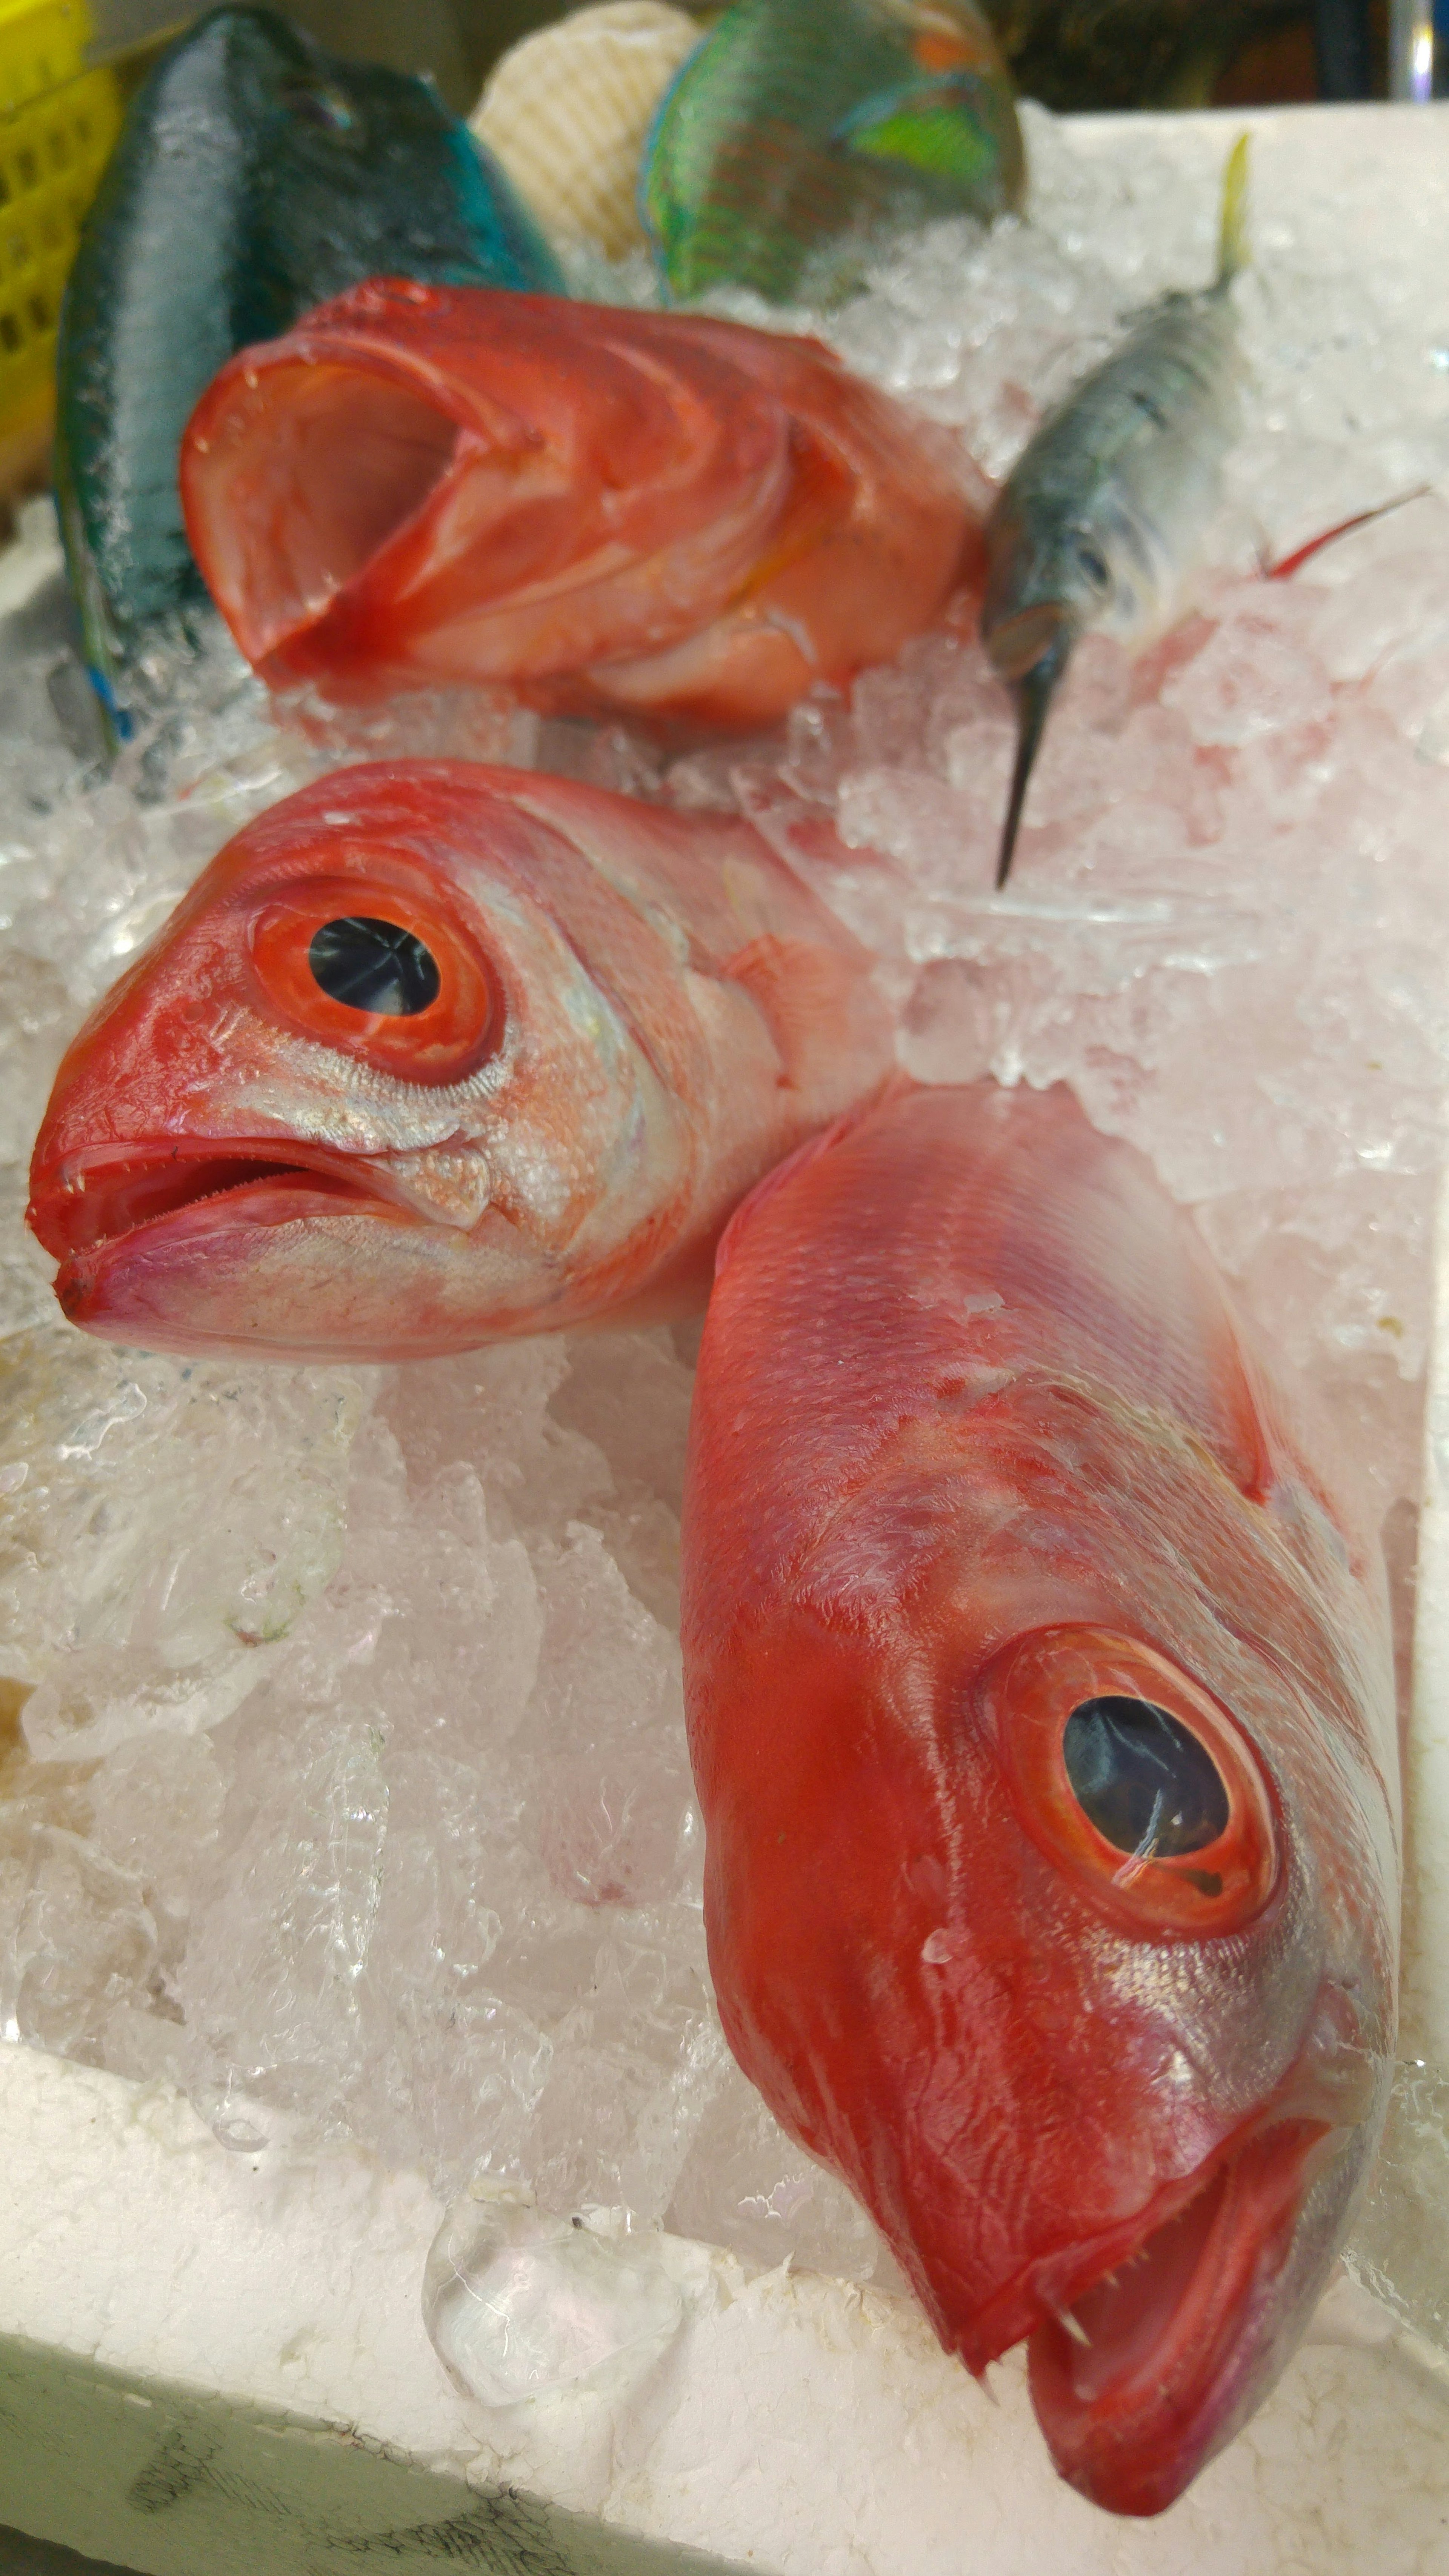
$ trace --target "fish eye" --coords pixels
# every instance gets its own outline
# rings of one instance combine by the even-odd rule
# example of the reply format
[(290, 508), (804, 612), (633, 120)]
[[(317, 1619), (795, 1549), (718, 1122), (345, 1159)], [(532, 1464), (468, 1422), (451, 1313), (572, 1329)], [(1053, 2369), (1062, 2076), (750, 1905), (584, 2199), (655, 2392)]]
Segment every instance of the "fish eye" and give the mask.
[(1209, 1693), (1152, 1647), (1106, 1630), (1067, 1628), (1035, 1632), (996, 1656), (979, 1683), (993, 1721), (1018, 1816), (1029, 1837), (1093, 1902), (1125, 1926), (1158, 1938), (1205, 1937), (1239, 1929), (1263, 1910), (1278, 1880), (1278, 1845), (1271, 1792), (1257, 1752), (1236, 1722)]
[(295, 82), (282, 92), (283, 101), (288, 110), (298, 121), (335, 134), (351, 134), (356, 122), (352, 109), (339, 92), (321, 83)]
[(483, 927), (451, 887), (435, 882), (402, 856), (366, 851), (353, 874), (287, 881), (271, 886), (255, 916), (246, 921), (245, 936), (263, 1007), (298, 1035), (416, 1084), (442, 1084), (463, 1081), (502, 1044), (505, 1014)]
[(1104, 592), (1111, 587), (1110, 569), (1102, 552), (1093, 539), (1086, 535), (1078, 534), (1073, 541), (1073, 553), (1078, 568), (1093, 589)]
[(1062, 1757), (1072, 1792), (1093, 1826), (1116, 1849), (1137, 1858), (1197, 1852), (1220, 1837), (1229, 1823), (1230, 1801), (1219, 1770), (1203, 1743), (1182, 1721), (1151, 1701), (1118, 1694), (1103, 1694), (1081, 1703), (1070, 1712), (1062, 1737)]
[(368, 916), (349, 916), (326, 922), (313, 934), (306, 957), (314, 981), (328, 998), (358, 1011), (396, 1017), (411, 1016), (427, 1009), (438, 997), (442, 982), (435, 957), (416, 934), (393, 922)]

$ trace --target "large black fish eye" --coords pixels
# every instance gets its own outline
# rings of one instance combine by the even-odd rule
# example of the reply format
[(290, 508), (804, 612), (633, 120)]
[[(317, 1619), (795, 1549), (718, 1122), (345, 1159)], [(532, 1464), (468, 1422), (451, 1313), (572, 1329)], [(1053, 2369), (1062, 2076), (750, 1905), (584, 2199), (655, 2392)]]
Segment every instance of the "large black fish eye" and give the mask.
[(1217, 1765), (1197, 1736), (1183, 1722), (1152, 1702), (1125, 1695), (1106, 1695), (1083, 1702), (1070, 1713), (1062, 1739), (1063, 1760), (1072, 1791), (1087, 1817), (1107, 1841), (1122, 1852), (1160, 1858), (1197, 1851), (1216, 1841), (1229, 1824), (1230, 1800)]
[(324, 84), (299, 80), (288, 85), (282, 92), (283, 103), (289, 113), (303, 123), (335, 134), (352, 135), (356, 121), (353, 110), (340, 92)]
[(317, 985), (330, 999), (363, 1013), (409, 1017), (426, 1009), (439, 995), (441, 978), (432, 953), (416, 935), (395, 924), (374, 917), (346, 917), (329, 921), (315, 932), (308, 949), (308, 966)]

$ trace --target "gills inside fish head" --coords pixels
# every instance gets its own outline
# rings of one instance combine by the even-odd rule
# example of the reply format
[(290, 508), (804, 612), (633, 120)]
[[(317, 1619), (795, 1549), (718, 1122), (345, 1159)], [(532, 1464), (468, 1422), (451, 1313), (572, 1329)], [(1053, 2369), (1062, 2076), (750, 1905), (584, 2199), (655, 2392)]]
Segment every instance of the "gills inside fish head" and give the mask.
[[(98, 1335), (163, 1348), (386, 1358), (454, 1349), (571, 1319), (578, 1284), (667, 1203), (689, 1160), (681, 1119), (630, 1026), (546, 909), (480, 846), (477, 791), (467, 814), (472, 851), (459, 858), (460, 831), (429, 830), (348, 790), (374, 773), (350, 772), (274, 809), (227, 848), (74, 1042), (60, 1070), (32, 1163), (31, 1227), (61, 1265), (56, 1292), (70, 1319)], [(490, 828), (502, 859), (526, 827), (500, 798)]]
[[(1392, 1794), (1360, 1714), (1365, 1639), (1336, 1547), (1311, 1501), (1253, 1498), (1182, 1438), (1076, 1387), (1000, 1390), (989, 1371), (927, 1428), (900, 1434), (896, 1469), (838, 1516), (803, 1579), (792, 1633), (768, 1632), (753, 1682), (763, 1709), (789, 1673), (791, 1726), (770, 1730), (738, 1817), (712, 1783), (707, 1918), (732, 1929), (713, 1961), (721, 1993), (752, 1998), (730, 2037), (750, 2065), (779, 2069), (779, 2114), (860, 2191), (910, 2274), (944, 2342), (976, 2370), (1025, 2339), (1035, 2408), (1060, 2473), (1101, 2506), (1127, 2514), (1161, 2511), (1244, 2422), (1291, 2352), (1325, 2280), (1381, 2127), (1393, 2046), (1396, 1858)], [(848, 1583), (856, 1633), (829, 1635), (810, 1604), (840, 1599)], [(915, 1563), (894, 1608), (880, 1579), (905, 1538)], [(790, 1870), (767, 1881), (754, 1856), (779, 1844)], [(809, 2047), (791, 1993), (811, 1996)]]

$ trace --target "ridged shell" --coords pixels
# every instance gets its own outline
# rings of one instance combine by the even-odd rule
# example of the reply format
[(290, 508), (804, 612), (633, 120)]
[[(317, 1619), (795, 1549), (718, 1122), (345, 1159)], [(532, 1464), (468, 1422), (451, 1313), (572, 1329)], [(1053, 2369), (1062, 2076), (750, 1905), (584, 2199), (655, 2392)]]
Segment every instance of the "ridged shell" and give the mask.
[(521, 40), (497, 65), (470, 120), (473, 133), (496, 156), (528, 206), (555, 242), (589, 242), (614, 259), (643, 243), (636, 199), (644, 142), (661, 97), (703, 34), (695, 19), (659, 0), (605, 0)]

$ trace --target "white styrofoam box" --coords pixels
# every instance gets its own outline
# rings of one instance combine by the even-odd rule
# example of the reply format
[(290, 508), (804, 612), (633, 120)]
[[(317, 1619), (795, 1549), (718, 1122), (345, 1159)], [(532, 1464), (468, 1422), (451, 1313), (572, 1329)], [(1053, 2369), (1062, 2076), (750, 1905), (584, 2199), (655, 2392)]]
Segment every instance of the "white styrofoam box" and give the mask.
[[(943, 2355), (913, 2305), (836, 2281), (782, 2271), (751, 2279), (730, 2255), (677, 2242), (670, 2261), (685, 2298), (681, 2333), (635, 2382), (484, 2415), (455, 2393), (426, 2338), (419, 2309), (424, 2262), (442, 2213), (418, 2176), (385, 2172), (353, 2152), (231, 2154), (177, 2097), (17, 2048), (0, 2049), (0, 2520), (158, 2576), (331, 2576), (463, 2566), (502, 2576), (660, 2576), (692, 2566), (814, 2576), (1117, 2576), (1444, 2576), (1449, 2569), (1449, 2370), (1346, 2285), (1331, 2291), (1309, 2341), (1251, 2427), (1163, 2520), (1126, 2526), (1096, 2512), (1055, 2481), (1033, 2424), (1018, 2356), (993, 2373), (989, 2396)], [(1443, 2066), (1449, 2050), (1449, 1216), (1439, 1250), (1445, 1297), (1431, 1398), (1410, 1787), (1412, 1847), (1405, 2044)], [(1449, 154), (1449, 113), (1329, 109), (1249, 117), (1281, 173), (1338, 154), (1375, 169), (1426, 265), (1443, 253), (1427, 213)], [(1126, 153), (1145, 130), (1157, 146), (1200, 121), (1096, 119), (1080, 126), (1083, 149)]]
[(418, 2289), (439, 2210), (417, 2178), (380, 2172), (359, 2156), (233, 2156), (177, 2098), (16, 2048), (0, 2054), (0, 2120), (10, 2184), (0, 2238), (0, 2518), (162, 2576), (333, 2576), (374, 2563), (405, 2576), (445, 2562), (505, 2576), (641, 2576), (746, 2566), (790, 2576), (1036, 2576), (1049, 2564), (1086, 2576), (1297, 2576), (1297, 2570), (1432, 2576), (1449, 2564), (1448, 2380), (1357, 2293), (1333, 2293), (1307, 2347), (1252, 2427), (1162, 2522), (1119, 2525), (1058, 2484), (1046, 2463), (1015, 2362), (993, 2374), (994, 2403), (943, 2355), (913, 2305), (813, 2275), (746, 2277), (733, 2258), (706, 2247), (680, 2248), (687, 2295), (684, 2330), (652, 2375), (623, 2397), (573, 2395), (483, 2419), (453, 2393), (423, 2333)]

